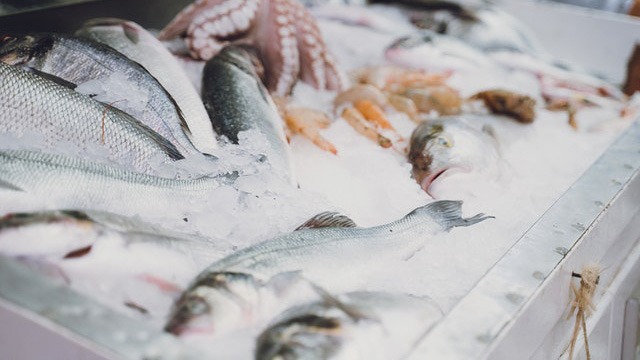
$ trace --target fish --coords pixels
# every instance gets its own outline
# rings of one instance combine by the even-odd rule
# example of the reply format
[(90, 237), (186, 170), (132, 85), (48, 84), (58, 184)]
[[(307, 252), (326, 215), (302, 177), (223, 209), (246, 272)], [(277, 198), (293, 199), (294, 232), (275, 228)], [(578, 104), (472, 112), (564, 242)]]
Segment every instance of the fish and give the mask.
[(54, 147), (63, 141), (72, 143), (82, 150), (97, 146), (107, 149), (109, 159), (117, 162), (122, 165), (131, 165), (138, 171), (149, 173), (153, 172), (155, 166), (161, 163), (171, 163), (184, 157), (170, 142), (126, 113), (91, 99), (68, 88), (19, 68), (0, 62), (0, 79), (3, 85), (0, 89), (0, 107), (2, 114), (0, 118), (0, 133), (8, 133), (18, 137), (30, 132), (42, 135), (48, 147)]
[(255, 64), (259, 64), (257, 58), (244, 48), (239, 46), (228, 46), (206, 64), (203, 71), (202, 88), (202, 98), (214, 128), (218, 134), (226, 136), (232, 143), (238, 143), (238, 133), (245, 131), (254, 130), (259, 131), (266, 140), (262, 153), (277, 173), (284, 174), (285, 178), (293, 183), (294, 179), (290, 149), (284, 131), (284, 122), (267, 90), (261, 81)]
[(442, 318), (442, 311), (430, 299), (401, 294), (362, 291), (348, 293), (292, 307), (281, 314), (259, 335), (256, 342), (255, 359), (260, 360), (283, 359), (341, 359), (345, 358), (370, 359), (380, 359), (401, 358), (408, 353), (417, 341), (432, 328), (435, 323)]
[(394, 64), (407, 67), (423, 69), (435, 72), (463, 72), (482, 70), (500, 72), (504, 71), (493, 60), (481, 51), (451, 36), (439, 34), (430, 30), (421, 30), (401, 37), (392, 42), (386, 49), (384, 55), (387, 60)]
[(96, 210), (85, 211), (73, 210), (52, 210), (26, 213), (10, 213), (0, 218), (0, 252), (13, 256), (28, 257), (65, 258), (77, 256), (89, 251), (92, 246), (101, 239), (112, 238), (122, 238), (127, 244), (148, 243), (160, 246), (186, 255), (198, 266), (204, 267), (224, 254), (210, 240), (200, 235), (179, 233), (133, 218)]
[(216, 336), (227, 334), (233, 331), (253, 326), (260, 326), (278, 313), (296, 304), (311, 301), (318, 298), (318, 288), (298, 272), (287, 272), (278, 274), (267, 280), (245, 273), (229, 271), (210, 273), (200, 279), (202, 285), (193, 291), (185, 292), (179, 298), (178, 303), (187, 305), (174, 308), (169, 320), (164, 327), (165, 331), (181, 336), (188, 336), (194, 334), (204, 334)]
[[(542, 58), (552, 58), (527, 26), (503, 10), (485, 3), (464, 1), (402, 0), (397, 3), (410, 7), (409, 16), (414, 25), (423, 29), (427, 29), (456, 38), (482, 51), (488, 52), (495, 51), (510, 51), (526, 53)], [(388, 3), (390, 0), (375, 0), (376, 3)]]
[[(187, 136), (188, 128), (181, 111), (173, 98), (152, 75), (139, 64), (131, 60), (111, 47), (86, 39), (71, 35), (50, 33), (43, 34), (5, 35), (0, 38), (0, 62), (29, 69), (52, 80), (61, 79), (64, 83), (83, 93), (100, 97), (107, 104), (128, 113), (169, 141), (183, 154), (199, 154)], [(123, 89), (117, 92), (105, 91), (104, 86)]]
[[(245, 248), (211, 264), (197, 276), (174, 305), (165, 330), (174, 333), (180, 333), (195, 327), (220, 329), (219, 321), (226, 321), (226, 312), (221, 312), (215, 303), (221, 298), (239, 304), (256, 304), (242, 295), (226, 295), (230, 284), (221, 285), (211, 279), (230, 274), (255, 282), (266, 282), (279, 274), (297, 272), (313, 283), (321, 284), (326, 277), (328, 269), (340, 269), (340, 277), (331, 279), (332, 285), (347, 288), (353, 287), (365, 275), (386, 261), (400, 261), (408, 258), (423, 247), (426, 241), (438, 234), (459, 227), (470, 226), (492, 217), (479, 214), (466, 219), (461, 216), (462, 201), (443, 200), (430, 203), (416, 209), (399, 220), (383, 225), (367, 228), (354, 227), (353, 221), (340, 217), (341, 226), (336, 226), (336, 217), (321, 213), (298, 230)], [(255, 294), (260, 286), (246, 285)], [(323, 221), (314, 219), (324, 219), (332, 225), (323, 227)], [(250, 312), (253, 307), (247, 305), (244, 312)]]
[(24, 195), (42, 199), (39, 205), (49, 208), (63, 208), (81, 210), (97, 209), (126, 216), (138, 215), (143, 218), (161, 213), (168, 219), (173, 219), (179, 224), (185, 216), (185, 209), (178, 204), (195, 204), (206, 202), (212, 190), (234, 179), (234, 174), (225, 174), (187, 179), (171, 179), (125, 170), (111, 165), (95, 162), (80, 158), (28, 150), (0, 150), (0, 193)]
[(467, 172), (498, 171), (501, 163), (501, 156), (499, 147), (492, 127), (484, 125), (480, 130), (470, 124), (480, 124), (484, 118), (480, 116), (461, 115), (444, 117), (418, 125), (411, 134), (408, 157), (408, 161), (412, 164), (412, 175), (422, 189), (433, 196), (430, 187), (438, 180), (443, 178), (445, 174), (456, 171), (461, 172)]
[(187, 134), (191, 136), (191, 140), (196, 148), (203, 153), (212, 153), (217, 146), (212, 126), (199, 94), (195, 89), (187, 75), (176, 59), (158, 39), (141, 26), (134, 22), (115, 18), (97, 18), (86, 22), (76, 35), (110, 46), (127, 57), (143, 66), (167, 91), (175, 101), (183, 115), (189, 130)]

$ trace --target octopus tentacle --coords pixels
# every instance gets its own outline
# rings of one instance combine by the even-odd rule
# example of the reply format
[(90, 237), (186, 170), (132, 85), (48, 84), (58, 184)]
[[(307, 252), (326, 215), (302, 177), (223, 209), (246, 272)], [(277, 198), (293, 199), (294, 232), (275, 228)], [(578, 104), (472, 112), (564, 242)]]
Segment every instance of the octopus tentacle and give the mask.
[(185, 33), (191, 24), (194, 18), (200, 13), (208, 8), (218, 6), (227, 0), (198, 0), (184, 8), (181, 12), (177, 14), (175, 18), (161, 30), (157, 37), (160, 40), (169, 40)]
[(281, 97), (289, 94), (299, 74), (299, 56), (294, 23), (295, 19), (291, 11), (291, 2), (286, 0), (264, 1), (260, 11), (259, 17), (256, 21), (255, 38), (266, 72), (266, 84), (268, 89)]
[(229, 43), (224, 41), (219, 41), (212, 37), (204, 37), (188, 36), (185, 40), (188, 47), (190, 55), (195, 59), (202, 60), (208, 60), (212, 58), (222, 50)]
[(300, 74), (300, 78), (304, 81), (319, 89), (342, 90), (347, 78), (338, 69), (334, 59), (323, 40), (321, 33), (314, 18), (306, 8), (296, 1), (295, 11), (296, 23), (301, 67)]
[(239, 37), (248, 31), (252, 25), (256, 16), (256, 12), (261, 1), (259, 0), (230, 0), (202, 11), (193, 18), (187, 32), (187, 43), (191, 51), (192, 56), (201, 59), (208, 60), (217, 54), (228, 42), (222, 41), (220, 39)]
[(305, 8), (300, 3), (297, 2), (292, 6), (295, 19), (296, 33), (301, 67), (300, 72), (300, 78), (316, 88), (324, 89), (326, 86), (326, 80), (324, 60), (323, 55), (326, 49), (319, 30), (314, 20)]
[(218, 5), (208, 8), (204, 10), (194, 17), (189, 27), (188, 33), (200, 37), (208, 36), (218, 38), (223, 38), (239, 36), (247, 31), (252, 23), (261, 2), (260, 0), (229, 0)]
[(265, 82), (269, 90), (281, 96), (288, 95), (299, 76), (304, 81), (319, 89), (340, 90), (345, 83), (345, 77), (338, 69), (324, 42), (315, 20), (303, 5), (295, 0), (198, 0), (178, 14), (159, 35), (159, 39), (169, 39), (176, 36), (186, 34), (186, 43), (193, 58), (208, 60), (213, 57), (228, 43), (249, 42), (257, 48), (266, 70)]
[(347, 76), (340, 70), (335, 61), (332, 55), (328, 51), (324, 51), (324, 55), (326, 78), (326, 89), (330, 90), (339, 91), (343, 91), (348, 84)]

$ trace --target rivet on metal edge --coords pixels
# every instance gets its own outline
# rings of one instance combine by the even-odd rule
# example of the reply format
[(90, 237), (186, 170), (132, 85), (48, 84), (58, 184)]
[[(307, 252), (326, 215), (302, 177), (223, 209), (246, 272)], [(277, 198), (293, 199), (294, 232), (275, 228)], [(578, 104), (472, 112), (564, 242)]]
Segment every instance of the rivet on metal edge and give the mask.
[(532, 275), (535, 279), (540, 280), (544, 280), (545, 276), (542, 272), (538, 271), (535, 271)]
[(586, 229), (584, 224), (578, 222), (570, 226), (577, 230), (581, 232), (582, 232)]
[(520, 303), (524, 300), (524, 296), (521, 295), (516, 293), (509, 293), (505, 295), (507, 296), (506, 297), (511, 303), (516, 304), (516, 305)]
[(486, 344), (491, 343), (492, 339), (493, 341), (494, 336), (489, 333), (485, 333), (476, 337), (477, 340), (481, 342)]
[(564, 256), (568, 253), (568, 249), (564, 247), (557, 247), (554, 249), (554, 253), (555, 252), (563, 256)]

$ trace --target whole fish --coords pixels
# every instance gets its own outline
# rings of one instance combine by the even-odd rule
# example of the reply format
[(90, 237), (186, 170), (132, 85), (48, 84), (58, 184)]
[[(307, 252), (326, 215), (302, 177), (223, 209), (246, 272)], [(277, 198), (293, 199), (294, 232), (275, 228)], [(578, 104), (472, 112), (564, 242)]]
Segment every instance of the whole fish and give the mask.
[(198, 266), (205, 266), (212, 261), (220, 257), (222, 253), (207, 239), (197, 235), (176, 233), (151, 224), (146, 223), (141, 220), (110, 213), (98, 211), (56, 210), (28, 213), (13, 213), (0, 217), (0, 252), (14, 256), (26, 256), (37, 257), (41, 256), (61, 258), (75, 255), (84, 251), (89, 251), (90, 247), (101, 239), (110, 238), (122, 238), (127, 244), (140, 243), (150, 243), (176, 251), (186, 255)]
[(486, 71), (502, 71), (492, 59), (479, 50), (455, 38), (428, 30), (422, 30), (400, 38), (393, 42), (385, 51), (385, 58), (391, 62), (398, 65), (438, 72), (475, 71), (482, 69)]
[[(420, 249), (429, 238), (458, 226), (469, 226), (490, 218), (480, 214), (467, 218), (461, 218), (461, 201), (437, 201), (416, 209), (401, 219), (384, 225), (368, 228), (357, 228), (353, 222), (345, 219), (336, 222), (336, 218), (323, 213), (293, 232), (240, 250), (212, 264), (197, 277), (176, 303), (165, 330), (180, 333), (191, 327), (206, 324), (219, 328), (218, 322), (228, 316), (214, 305), (221, 297), (229, 298), (228, 292), (229, 284), (220, 285), (220, 281), (211, 281), (221, 275), (230, 274), (243, 279), (251, 278), (253, 283), (245, 286), (254, 290), (256, 281), (266, 281), (278, 274), (299, 271), (305, 278), (320, 284), (325, 280), (329, 269), (340, 269), (339, 278), (331, 278), (332, 282), (340, 287), (352, 287), (353, 283), (386, 261), (406, 259)], [(233, 294), (230, 299), (237, 303), (255, 303)]]
[(494, 7), (484, 6), (466, 12), (470, 16), (461, 16), (451, 15), (447, 20), (438, 19), (440, 14), (431, 12), (424, 15), (420, 22), (421, 26), (459, 39), (483, 51), (512, 51), (530, 54), (542, 58), (550, 58), (550, 56), (538, 41), (533, 32), (517, 19), (505, 12)]
[(432, 302), (427, 299), (407, 295), (376, 292), (355, 292), (294, 307), (279, 315), (265, 331), (258, 337), (255, 353), (256, 360), (288, 359), (397, 359), (408, 353), (412, 347), (442, 316), (440, 309)]
[[(39, 75), (55, 79), (60, 79), (71, 87), (80, 85), (76, 90), (84, 89), (83, 93), (94, 95), (98, 92), (105, 92), (96, 95), (104, 102), (128, 113), (171, 142), (184, 154), (198, 153), (184, 131), (189, 131), (182, 114), (175, 101), (156, 79), (140, 65), (108, 46), (93, 41), (70, 35), (60, 34), (28, 34), (26, 35), (6, 35), (0, 38), (0, 61), (12, 65), (16, 65), (35, 70)], [(93, 84), (87, 90), (85, 84)]]
[(234, 143), (238, 143), (238, 134), (243, 131), (258, 130), (266, 140), (266, 144), (263, 150), (268, 161), (277, 172), (286, 176), (289, 180), (293, 179), (292, 163), (289, 146), (283, 130), (284, 124), (274, 103), (259, 77), (255, 66), (257, 58), (241, 47), (231, 46), (225, 48), (222, 52), (207, 62), (203, 72), (202, 89), (202, 97), (214, 128), (218, 134), (225, 136)]
[(210, 153), (217, 145), (212, 126), (201, 99), (182, 67), (175, 58), (159, 40), (139, 25), (131, 21), (107, 18), (89, 20), (77, 34), (112, 47), (132, 60), (143, 66), (169, 93), (178, 105), (184, 116), (193, 143), (201, 152)]
[[(455, 0), (451, 1), (443, 0), (393, 0), (393, 3), (405, 5), (412, 9), (408, 12), (412, 22), (419, 28), (431, 30), (457, 38), (482, 51), (513, 51), (522, 52), (545, 58), (550, 57), (530, 29), (517, 19), (505, 12), (483, 1), (467, 0)], [(391, 0), (372, 0), (376, 3), (391, 3)]]
[(149, 214), (163, 214), (178, 221), (184, 217), (184, 210), (178, 204), (194, 204), (206, 202), (209, 193), (227, 179), (219, 177), (204, 177), (193, 179), (170, 179), (132, 172), (104, 164), (96, 163), (82, 159), (33, 151), (13, 150), (2, 150), (0, 154), (0, 192), (5, 191), (33, 196), (41, 199), (41, 205), (50, 208), (63, 208), (83, 210), (98, 209), (127, 216), (139, 215), (143, 217)]
[(0, 112), (0, 133), (10, 133), (19, 137), (30, 131), (42, 135), (48, 146), (55, 146), (61, 141), (70, 142), (85, 150), (92, 145), (105, 147), (108, 151), (109, 158), (122, 164), (133, 165), (138, 171), (151, 172), (155, 163), (171, 161), (184, 158), (177, 149), (165, 139), (124, 112), (110, 107), (65, 87), (16, 67), (0, 63)]
[(467, 172), (478, 171), (493, 171), (498, 169), (501, 159), (497, 143), (491, 128), (487, 126), (478, 129), (470, 125), (466, 120), (475, 120), (477, 124), (481, 121), (480, 117), (462, 115), (458, 116), (444, 117), (418, 125), (411, 135), (408, 159), (412, 166), (413, 177), (427, 193), (430, 193), (430, 186), (448, 172), (457, 171)]

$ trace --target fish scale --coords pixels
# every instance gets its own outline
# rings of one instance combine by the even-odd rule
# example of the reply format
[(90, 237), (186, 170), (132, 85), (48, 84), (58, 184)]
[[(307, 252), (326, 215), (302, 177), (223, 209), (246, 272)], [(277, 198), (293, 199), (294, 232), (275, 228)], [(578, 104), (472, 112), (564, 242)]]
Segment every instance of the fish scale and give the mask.
[(414, 343), (438, 321), (442, 318), (442, 313), (436, 304), (427, 298), (420, 298), (407, 295), (378, 292), (353, 292), (329, 298), (325, 295), (323, 299), (289, 308), (274, 319), (269, 327), (265, 329), (256, 341), (255, 358), (261, 360), (279, 359), (285, 357), (305, 359), (327, 359), (342, 358), (346, 355), (359, 358), (376, 359), (402, 358), (403, 354), (410, 350)]
[[(282, 272), (303, 269), (308, 273), (317, 271), (322, 272), (326, 266), (321, 264), (328, 261), (351, 262), (344, 257), (351, 259), (359, 258), (370, 260), (375, 256), (389, 255), (395, 258), (402, 258), (409, 255), (421, 247), (425, 238), (438, 232), (448, 230), (446, 226), (434, 221), (430, 209), (445, 205), (459, 209), (459, 202), (448, 202), (428, 205), (392, 223), (370, 228), (326, 228), (298, 230), (278, 238), (263, 242), (237, 252), (211, 265), (205, 272), (230, 271), (257, 273), (267, 278)], [(359, 250), (366, 247), (368, 252), (358, 255)], [(332, 252), (336, 256), (329, 256), (326, 252)]]
[(220, 135), (224, 135), (234, 143), (238, 143), (238, 137), (241, 132), (252, 130), (260, 132), (266, 141), (265, 146), (260, 147), (261, 155), (265, 155), (277, 174), (282, 174), (289, 182), (294, 183), (294, 177), (290, 149), (284, 133), (284, 124), (274, 103), (267, 90), (262, 84), (252, 60), (252, 55), (241, 47), (235, 46), (229, 46), (216, 56), (207, 62), (203, 71), (202, 88), (202, 95), (205, 106), (209, 114), (213, 127)]
[[(229, 271), (256, 273), (267, 278), (282, 272), (303, 269), (307, 275), (313, 278), (321, 275), (331, 262), (346, 263), (359, 260), (366, 262), (386, 256), (400, 259), (409, 256), (420, 248), (424, 242), (425, 237), (448, 229), (434, 220), (430, 211), (439, 205), (428, 205), (422, 210), (418, 210), (392, 223), (370, 228), (346, 228), (334, 227), (298, 230), (279, 238), (257, 244), (253, 246), (239, 251), (211, 265), (204, 272)], [(460, 204), (456, 202), (440, 203), (459, 208)], [(358, 251), (367, 247), (367, 252)], [(334, 253), (330, 256), (326, 253)]]
[(183, 158), (177, 149), (165, 139), (124, 112), (98, 102), (63, 86), (20, 69), (0, 62), (0, 79), (4, 85), (0, 89), (0, 108), (2, 112), (0, 119), (0, 132), (21, 136), (29, 132), (34, 132), (42, 135), (48, 146), (52, 147), (62, 141), (70, 142), (84, 150), (92, 146), (104, 146), (107, 150), (110, 159), (124, 165), (132, 165), (137, 171), (152, 172), (152, 166), (160, 161), (169, 162)]
[(124, 215), (139, 215), (144, 216), (150, 213), (164, 213), (166, 217), (182, 215), (181, 209), (175, 204), (191, 204), (204, 201), (208, 198), (211, 191), (220, 185), (222, 179), (213, 177), (204, 177), (193, 179), (170, 179), (129, 171), (112, 166), (82, 159), (33, 151), (15, 150), (0, 151), (0, 191), (6, 190), (15, 192), (20, 191), (41, 199), (50, 207), (83, 210), (97, 209)]
[[(199, 274), (177, 301), (164, 329), (177, 334), (194, 327), (210, 325), (222, 333), (224, 327), (237, 327), (239, 319), (234, 319), (229, 312), (240, 306), (244, 311), (260, 313), (262, 300), (260, 296), (261, 290), (268, 293), (275, 289), (269, 283), (280, 276), (300, 273), (303, 278), (323, 287), (330, 284), (332, 290), (357, 287), (367, 276), (379, 270), (380, 265), (408, 258), (425, 245), (428, 240), (455, 227), (470, 226), (492, 217), (479, 214), (469, 218), (463, 218), (461, 210), (462, 202), (445, 200), (434, 202), (416, 209), (404, 217), (391, 223), (369, 228), (320, 227), (300, 230), (245, 248), (215, 262)], [(327, 279), (327, 269), (340, 269), (340, 276)], [(282, 283), (275, 287), (277, 294), (292, 282)], [(277, 302), (285, 304), (292, 299), (279, 298)], [(324, 212), (315, 218), (327, 218)]]
[[(131, 60), (111, 47), (93, 41), (70, 35), (60, 34), (30, 34), (26, 35), (8, 36), (0, 40), (0, 61), (13, 65), (27, 67), (63, 80), (73, 85), (79, 85), (92, 81), (97, 81), (103, 86), (118, 75), (122, 75), (127, 87), (149, 95), (143, 109), (135, 109), (127, 108), (128, 100), (137, 101), (140, 94), (129, 94), (130, 89), (123, 89), (121, 96), (111, 101), (111, 105), (135, 117), (142, 123), (172, 143), (183, 154), (195, 154), (199, 153), (189, 139), (184, 130), (188, 128), (182, 113), (173, 98), (149, 72), (139, 64)], [(119, 96), (111, 90), (110, 95)]]
[(157, 79), (160, 83), (175, 100), (184, 115), (193, 144), (202, 152), (209, 153), (217, 147), (216, 138), (207, 113), (200, 97), (184, 71), (176, 59), (159, 40), (139, 25), (130, 21), (106, 18), (90, 20), (77, 34), (83, 37), (94, 40), (112, 47), (134, 61), (142, 65), (153, 76)]

